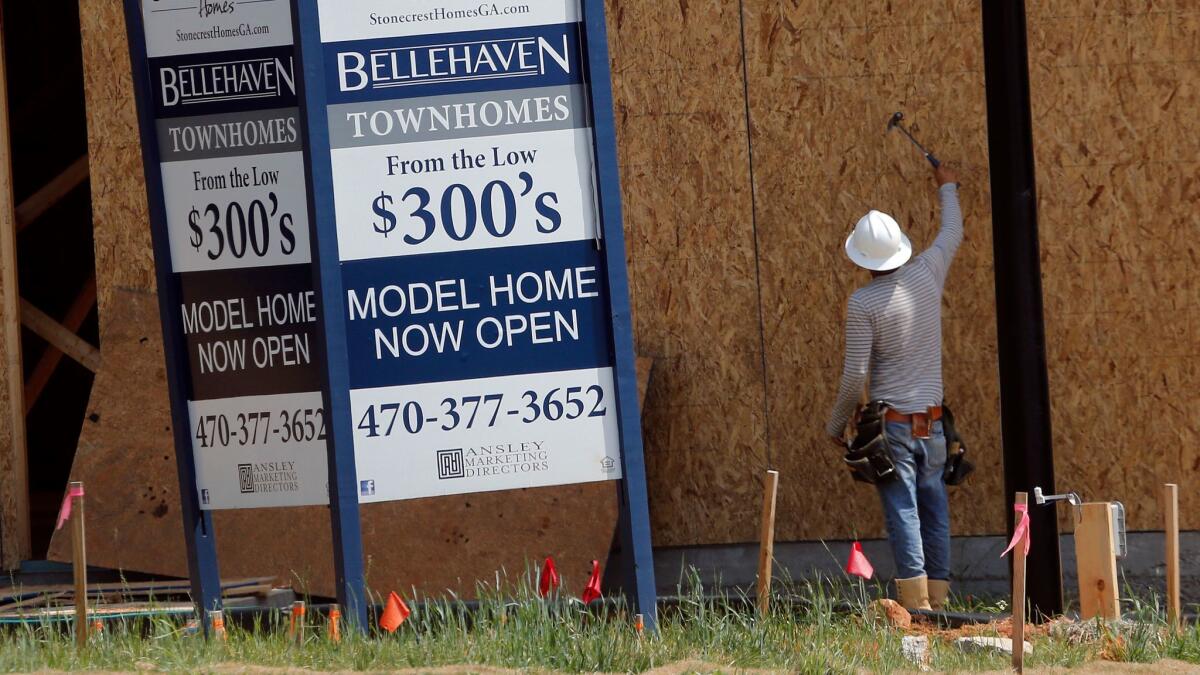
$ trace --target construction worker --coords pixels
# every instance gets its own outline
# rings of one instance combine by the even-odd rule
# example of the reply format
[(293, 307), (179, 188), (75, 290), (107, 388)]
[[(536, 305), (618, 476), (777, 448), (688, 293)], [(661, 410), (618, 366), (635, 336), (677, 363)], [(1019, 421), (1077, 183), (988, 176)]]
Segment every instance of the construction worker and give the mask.
[(884, 402), (880, 424), (887, 442), (879, 444), (891, 453), (887, 460), (895, 470), (877, 482), (897, 571), (898, 601), (908, 609), (941, 609), (949, 595), (950, 527), (947, 494), (942, 475), (948, 456), (941, 418), (943, 397), (941, 303), (947, 272), (964, 235), (955, 174), (943, 164), (934, 170), (941, 204), (941, 228), (932, 246), (911, 261), (912, 245), (893, 218), (874, 209), (860, 219), (844, 245), (852, 262), (871, 272), (872, 280), (851, 294), (847, 308), (845, 360), (838, 397), (826, 429), (833, 442), (845, 451), (845, 430), (865, 387), (869, 382), (869, 400)]

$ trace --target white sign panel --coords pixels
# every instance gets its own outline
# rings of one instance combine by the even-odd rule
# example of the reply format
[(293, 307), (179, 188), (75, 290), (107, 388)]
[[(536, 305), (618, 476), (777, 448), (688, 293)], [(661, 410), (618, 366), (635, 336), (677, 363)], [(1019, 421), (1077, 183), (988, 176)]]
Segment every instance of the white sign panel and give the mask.
[(143, 0), (142, 11), (149, 59), (134, 75), (148, 77), (155, 132), (157, 144), (171, 271), (178, 276), (181, 303), (165, 319), (182, 329), (190, 371), (187, 384), (189, 423), (201, 509), (224, 509), (328, 503), (325, 425), (320, 392), (322, 373), (318, 307), (312, 280), (310, 234), (289, 0)]
[(583, 71), (578, 1), (505, 4), (447, 1), (318, 0), (325, 62), (328, 123), (336, 230), (347, 309), (346, 324), (356, 463), (361, 501), (380, 501), (615, 479), (621, 477), (607, 292), (597, 221), (591, 130)]
[(143, 0), (143, 19), (146, 35), (147, 53), (150, 58), (187, 54), (224, 52), (263, 47), (293, 46), (293, 41), (289, 0)]

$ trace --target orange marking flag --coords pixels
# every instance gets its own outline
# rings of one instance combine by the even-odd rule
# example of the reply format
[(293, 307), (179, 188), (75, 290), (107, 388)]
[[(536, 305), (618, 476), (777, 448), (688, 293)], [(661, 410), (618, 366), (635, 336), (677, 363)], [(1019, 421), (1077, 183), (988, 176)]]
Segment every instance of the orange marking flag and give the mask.
[(399, 595), (392, 591), (389, 595), (384, 611), (379, 621), (381, 627), (391, 633), (395, 631), (410, 616), (411, 612)]

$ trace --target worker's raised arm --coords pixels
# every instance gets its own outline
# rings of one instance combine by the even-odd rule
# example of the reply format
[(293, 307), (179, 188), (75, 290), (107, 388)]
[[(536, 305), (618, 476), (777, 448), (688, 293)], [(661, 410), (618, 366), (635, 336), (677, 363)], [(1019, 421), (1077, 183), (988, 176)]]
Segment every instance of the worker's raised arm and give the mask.
[(846, 425), (854, 411), (867, 378), (873, 341), (873, 332), (869, 315), (856, 297), (851, 296), (847, 309), (845, 359), (837, 401), (825, 431), (830, 437), (841, 439), (844, 435)]
[(918, 259), (929, 266), (938, 281), (939, 285), (943, 285), (950, 265), (963, 239), (963, 219), (958, 197), (958, 179), (955, 173), (943, 164), (934, 171), (939, 185), (938, 193), (941, 211), (941, 226), (932, 246), (920, 255)]

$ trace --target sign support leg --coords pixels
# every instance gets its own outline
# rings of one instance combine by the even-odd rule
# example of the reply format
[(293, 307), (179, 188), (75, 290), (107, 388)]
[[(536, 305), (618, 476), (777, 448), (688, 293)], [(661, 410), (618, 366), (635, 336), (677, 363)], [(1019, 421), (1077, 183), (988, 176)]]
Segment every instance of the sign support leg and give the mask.
[[(162, 324), (170, 405), (177, 469), (180, 487), (180, 497), (193, 602), (198, 605), (198, 616), (203, 617), (207, 611), (220, 609), (220, 583), (211, 514), (200, 509), (190, 431), (187, 424), (180, 425), (177, 421), (189, 419), (184, 379), (189, 371), (186, 347), (181, 326), (171, 321)], [(147, 55), (140, 3), (136, 0), (125, 0), (124, 6), (132, 70), (137, 74)], [(142, 148), (147, 190), (152, 216), (166, 222), (161, 210), (165, 202), (161, 182), (155, 174), (159, 171), (160, 159), (155, 144), (142, 142)], [(135, 76), (133, 82), (141, 139), (156, 138), (152, 107), (153, 96), (147, 89), (147, 78)], [(159, 264), (156, 268), (159, 308), (161, 316), (171, 316), (180, 296), (179, 282), (166, 266)], [(170, 260), (170, 245), (163, 227), (151, 227), (155, 260)]]
[(311, 237), (319, 301), (322, 307), (322, 325), (325, 344), (327, 380), (323, 394), (324, 407), (330, 420), (328, 439), (329, 487), (330, 512), (334, 547), (335, 579), (338, 601), (352, 630), (365, 631), (367, 626), (367, 603), (359, 502), (359, 493), (350, 407), (347, 340), (344, 319), (346, 312), (340, 282), (341, 274), (337, 243), (332, 237), (320, 236), (318, 222), (333, 215), (333, 172), (329, 152), (314, 152), (314, 148), (329, 148), (329, 132), (325, 121), (320, 119), (329, 104), (324, 89), (310, 84), (324, 82), (325, 75), (321, 47), (320, 20), (316, 2), (292, 1), (293, 30), (299, 67), (297, 82), (304, 142), (311, 154), (311, 161), (306, 162), (310, 212), (312, 216)]
[(634, 605), (631, 611), (644, 615), (646, 627), (653, 632), (657, 626), (655, 580), (639, 406), (621, 209), (605, 10), (602, 0), (582, 0), (587, 80), (590, 85), (594, 159), (599, 190), (599, 212), (612, 314), (615, 383), (620, 416), (618, 421), (623, 475), (620, 504), (620, 522), (626, 593)]

